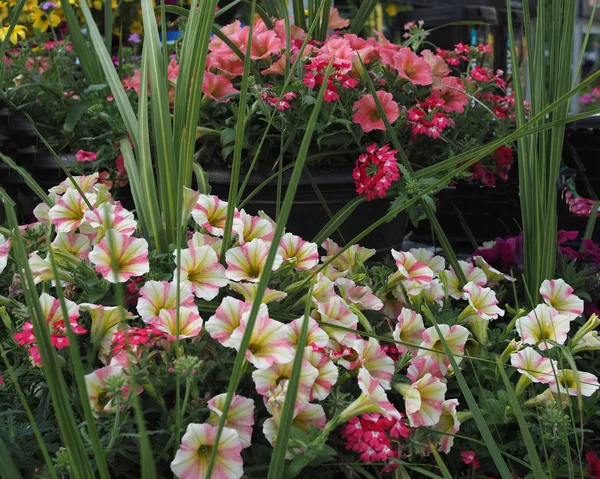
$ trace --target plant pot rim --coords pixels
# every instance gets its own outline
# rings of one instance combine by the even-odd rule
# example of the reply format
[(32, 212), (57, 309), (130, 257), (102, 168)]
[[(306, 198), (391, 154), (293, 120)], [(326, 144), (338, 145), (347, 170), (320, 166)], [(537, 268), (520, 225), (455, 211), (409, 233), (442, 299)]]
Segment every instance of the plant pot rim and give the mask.
[[(317, 184), (346, 184), (355, 182), (352, 176), (352, 168), (348, 166), (312, 166), (308, 168), (312, 177)], [(229, 185), (231, 181), (231, 169), (220, 166), (208, 166), (203, 168), (208, 174), (210, 184)], [(261, 184), (270, 176), (255, 171), (249, 177), (248, 184), (255, 186)], [(292, 174), (292, 169), (282, 172), (282, 184), (288, 185)], [(300, 184), (305, 185), (311, 184), (304, 171), (300, 179)], [(245, 177), (245, 173), (241, 173), (241, 178)], [(276, 184), (276, 178), (271, 181)], [(273, 174), (278, 171), (274, 170)]]

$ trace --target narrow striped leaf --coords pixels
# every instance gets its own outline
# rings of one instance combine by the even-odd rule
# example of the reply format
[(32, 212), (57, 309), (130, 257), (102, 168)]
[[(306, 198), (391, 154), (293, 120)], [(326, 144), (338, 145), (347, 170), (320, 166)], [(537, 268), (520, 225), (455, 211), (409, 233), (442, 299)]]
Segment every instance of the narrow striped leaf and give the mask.
[(377, 4), (378, 4), (378, 0), (363, 0), (361, 4), (350, 25), (350, 32), (356, 34), (360, 34), (374, 10)]
[[(0, 44), (0, 57), (3, 58), (10, 41), (10, 37), (19, 21), (19, 18), (26, 2), (26, 0), (18, 0), (13, 11), (8, 25), (8, 29), (3, 40)], [(6, 64), (4, 61), (0, 65), (0, 82), (3, 83)]]
[(4, 479), (18, 479), (23, 477), (19, 472), (14, 462), (8, 453), (8, 449), (0, 437), (0, 477)]
[(453, 479), (452, 475), (445, 464), (441, 456), (433, 443), (429, 442), (429, 447), (433, 455), (435, 461), (443, 475), (444, 479)]

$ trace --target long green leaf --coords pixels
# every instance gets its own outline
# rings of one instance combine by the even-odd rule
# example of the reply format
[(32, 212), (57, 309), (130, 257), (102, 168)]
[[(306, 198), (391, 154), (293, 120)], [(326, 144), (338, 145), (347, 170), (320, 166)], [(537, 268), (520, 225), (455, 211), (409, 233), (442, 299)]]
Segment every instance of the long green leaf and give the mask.
[(8, 449), (0, 437), (0, 477), (4, 479), (18, 479), (23, 477), (19, 472), (14, 462), (8, 453)]
[(376, 0), (363, 0), (360, 5), (359, 9), (355, 15), (351, 23), (350, 28), (351, 33), (360, 34), (372, 13), (379, 2)]
[[(18, 1), (14, 9), (13, 9), (11, 17), (9, 21), (8, 29), (2, 42), (0, 45), (0, 57), (5, 59), (4, 55), (10, 41), (10, 37), (19, 21), (19, 18), (26, 2), (26, 0), (18, 0)], [(2, 62), (0, 65), (0, 81), (3, 85), (4, 81), (4, 77), (6, 62)]]
[(451, 474), (444, 462), (441, 456), (433, 444), (429, 442), (429, 447), (431, 451), (435, 461), (443, 475), (444, 479), (453, 479)]

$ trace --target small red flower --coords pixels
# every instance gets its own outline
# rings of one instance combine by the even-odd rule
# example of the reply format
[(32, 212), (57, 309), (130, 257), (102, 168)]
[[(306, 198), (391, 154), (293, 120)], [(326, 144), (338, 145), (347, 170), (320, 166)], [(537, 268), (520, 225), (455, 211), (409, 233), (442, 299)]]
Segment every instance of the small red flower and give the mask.
[(476, 457), (475, 452), (471, 450), (467, 450), (469, 451), (462, 451), (461, 454), (462, 459), (465, 464), (472, 464), (473, 468), (473, 469), (477, 469), (480, 467), (480, 463)]
[(365, 195), (368, 201), (378, 197), (385, 197), (387, 191), (393, 182), (400, 178), (399, 170), (396, 158), (397, 150), (390, 150), (388, 144), (378, 149), (375, 143), (367, 147), (367, 153), (360, 155), (356, 163), (353, 173), (357, 193)]

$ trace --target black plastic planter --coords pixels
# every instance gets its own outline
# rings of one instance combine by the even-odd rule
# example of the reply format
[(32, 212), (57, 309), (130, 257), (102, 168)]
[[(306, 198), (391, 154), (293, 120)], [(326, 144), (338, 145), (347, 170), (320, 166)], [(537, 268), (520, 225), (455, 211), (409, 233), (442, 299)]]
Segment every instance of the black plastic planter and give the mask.
[[(302, 237), (307, 240), (312, 240), (327, 223), (330, 218), (307, 176), (305, 174), (300, 181), (287, 225), (286, 230)], [(336, 214), (339, 210), (357, 196), (350, 167), (319, 167), (310, 169), (311, 175), (332, 214)], [(346, 219), (340, 228), (341, 237), (337, 232), (330, 236), (337, 242), (346, 243), (388, 212), (389, 200), (381, 199), (363, 203)], [(380, 253), (386, 253), (391, 248), (400, 248), (404, 238), (408, 217), (402, 213), (390, 222), (382, 225), (358, 242), (363, 246), (376, 249)], [(277, 180), (269, 182), (257, 195), (250, 200), (244, 208), (248, 213), (256, 214), (260, 209), (276, 220)], [(227, 168), (207, 168), (212, 189), (211, 193), (225, 199), (228, 195), (231, 176)], [(264, 176), (253, 173), (243, 196), (246, 196), (265, 180)], [(286, 189), (290, 175), (284, 173), (282, 177), (282, 199)]]

